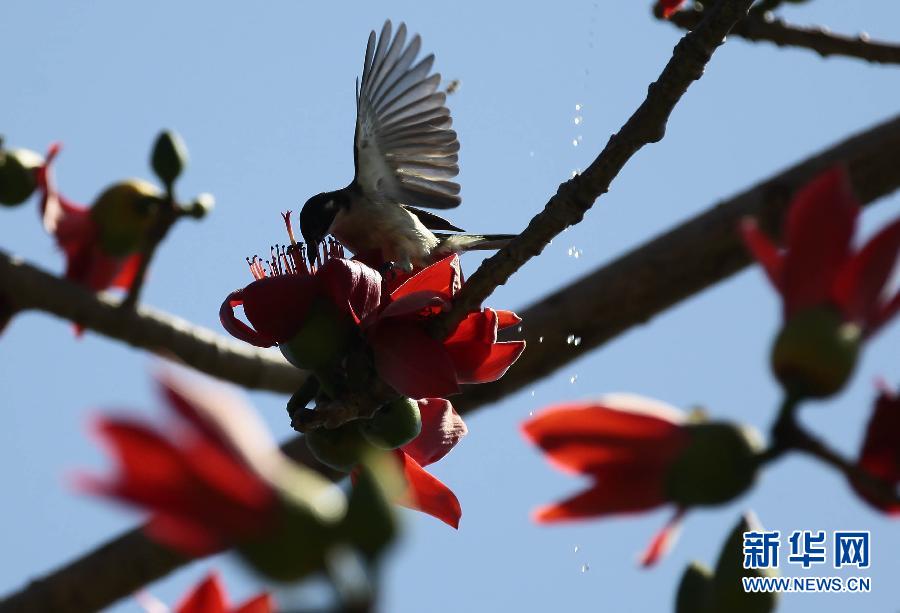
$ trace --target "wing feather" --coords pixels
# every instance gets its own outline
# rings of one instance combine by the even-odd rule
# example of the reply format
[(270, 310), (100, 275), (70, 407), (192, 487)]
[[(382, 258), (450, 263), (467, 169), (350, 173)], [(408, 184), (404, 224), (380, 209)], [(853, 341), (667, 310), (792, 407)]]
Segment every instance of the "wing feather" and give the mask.
[(372, 32), (368, 40), (361, 79), (357, 87), (357, 120), (355, 140), (356, 182), (373, 202), (389, 201), (434, 208), (453, 208), (461, 202), (459, 184), (449, 180), (458, 175), (458, 157), (459, 143), (446, 102), (446, 95), (438, 90), (441, 78), (439, 73), (431, 74), (435, 56), (429, 55), (416, 63), (416, 58), (421, 48), (421, 38), (416, 34), (407, 42), (407, 27), (401, 23), (392, 38), (392, 23), (386, 20), (379, 36)]

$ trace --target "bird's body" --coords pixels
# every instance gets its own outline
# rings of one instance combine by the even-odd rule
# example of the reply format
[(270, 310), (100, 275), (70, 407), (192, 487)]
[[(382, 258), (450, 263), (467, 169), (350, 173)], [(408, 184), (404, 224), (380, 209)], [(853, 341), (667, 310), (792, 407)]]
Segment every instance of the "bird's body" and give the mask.
[(390, 22), (386, 22), (379, 38), (372, 31), (368, 42), (361, 81), (357, 90), (357, 117), (354, 144), (355, 177), (344, 189), (319, 194), (309, 199), (301, 210), (301, 230), (307, 242), (317, 244), (329, 233), (355, 253), (380, 250), (382, 259), (404, 270), (428, 265), (448, 252), (482, 248), (497, 248), (509, 235), (438, 234), (434, 231), (463, 232), (442, 217), (416, 207), (445, 209), (457, 207), (461, 202), (459, 184), (451, 181), (458, 173), (458, 142), (444, 93), (438, 91), (440, 75), (430, 73), (435, 56), (431, 55), (414, 64), (422, 42), (417, 34), (406, 46), (406, 26), (401, 24), (392, 40)]

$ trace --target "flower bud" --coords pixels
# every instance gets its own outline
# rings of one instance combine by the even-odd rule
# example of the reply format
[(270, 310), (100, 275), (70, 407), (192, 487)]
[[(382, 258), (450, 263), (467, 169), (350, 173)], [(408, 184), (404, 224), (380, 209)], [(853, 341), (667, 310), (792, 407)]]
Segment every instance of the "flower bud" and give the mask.
[(36, 183), (34, 170), (43, 163), (43, 158), (35, 152), (23, 149), (11, 150), (0, 150), (0, 204), (7, 206), (14, 206), (22, 203), (28, 199), (36, 188)]
[(361, 421), (360, 429), (364, 437), (374, 446), (383, 449), (396, 449), (414, 440), (422, 430), (422, 422), (418, 403), (414, 400), (403, 397), (395, 400), (384, 405), (369, 419)]
[(684, 507), (699, 505), (713, 505), (727, 502), (744, 492), (753, 482), (757, 468), (757, 455), (761, 448), (761, 443), (753, 430), (728, 423), (713, 422), (685, 425), (690, 440), (669, 469), (665, 478), (666, 498)]
[(183, 171), (188, 162), (187, 148), (182, 139), (177, 133), (170, 131), (164, 131), (159, 134), (155, 142), (151, 158), (151, 164), (154, 172), (166, 186), (171, 186)]
[(198, 219), (204, 218), (214, 207), (215, 203), (215, 199), (213, 195), (208, 193), (200, 193), (186, 208), (186, 213), (192, 217)]
[(685, 570), (679, 585), (676, 597), (675, 613), (705, 613), (709, 610), (709, 603), (712, 580), (712, 572), (705, 566), (697, 562), (692, 562)]
[(359, 462), (361, 457), (370, 446), (360, 431), (359, 421), (352, 421), (334, 429), (320, 428), (308, 432), (304, 437), (307, 445), (312, 454), (323, 464), (341, 472), (349, 472)]
[(286, 359), (296, 367), (315, 371), (332, 367), (346, 355), (357, 334), (357, 328), (350, 317), (337, 309), (333, 303), (324, 298), (316, 298), (310, 307), (298, 332), (288, 341), (279, 343), (279, 348)]
[(156, 187), (146, 181), (135, 179), (131, 179), (114, 184), (106, 189), (93, 204), (90, 213), (99, 230), (99, 239), (105, 254), (113, 256), (125, 256), (138, 250), (146, 233), (153, 221), (155, 210), (159, 203), (160, 194)]
[(776, 569), (744, 569), (743, 564), (744, 559), (743, 546), (743, 533), (750, 531), (761, 531), (762, 527), (752, 513), (747, 513), (741, 519), (729, 535), (723, 546), (716, 565), (712, 588), (712, 599), (710, 611), (727, 611), (731, 613), (769, 613), (775, 610), (777, 602), (777, 593), (767, 592), (744, 592), (741, 577), (758, 577), (777, 576)]
[(844, 321), (837, 311), (827, 307), (816, 307), (798, 313), (786, 321), (773, 346), (771, 357), (772, 368), (779, 381), (788, 393), (801, 397), (828, 397), (842, 389), (854, 371), (861, 342), (861, 330), (856, 324)]

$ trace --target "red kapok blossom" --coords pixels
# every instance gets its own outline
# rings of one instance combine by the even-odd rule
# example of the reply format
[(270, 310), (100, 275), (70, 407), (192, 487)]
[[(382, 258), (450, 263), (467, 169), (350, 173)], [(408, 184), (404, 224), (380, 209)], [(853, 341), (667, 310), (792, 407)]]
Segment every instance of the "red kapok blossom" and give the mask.
[[(357, 323), (379, 307), (381, 295), (381, 276), (377, 271), (358, 261), (345, 259), (340, 245), (332, 242), (317, 254), (316, 263), (308, 267), (304, 244), (294, 241), (289, 211), (283, 214), (291, 242), (289, 246), (272, 247), (267, 271), (262, 260), (256, 256), (247, 262), (255, 280), (243, 289), (232, 292), (221, 305), (220, 318), (225, 329), (235, 337), (256, 346), (268, 347), (288, 341), (301, 329), (314, 305), (324, 299), (339, 312), (347, 315)], [(235, 317), (234, 310), (236, 306), (243, 306), (245, 315), (252, 327)]]
[[(256, 444), (258, 426), (253, 422), (254, 416), (233, 397), (199, 390), (173, 377), (165, 376), (160, 379), (160, 387), (170, 409), (183, 418), (164, 433), (139, 422), (125, 418), (100, 418), (97, 423), (97, 432), (119, 463), (119, 472), (112, 478), (80, 477), (80, 486), (86, 490), (148, 509), (152, 513), (146, 529), (152, 538), (189, 556), (207, 555), (242, 541), (260, 537), (274, 528), (279, 516), (279, 499), (273, 487), (250, 462), (246, 451)], [(208, 420), (210, 410), (228, 415), (236, 435), (230, 436)], [(237, 439), (237, 433), (246, 438), (243, 442)]]
[(428, 319), (446, 309), (462, 282), (458, 256), (454, 254), (443, 259), (413, 275), (390, 294), (390, 299), (378, 313), (363, 322), (367, 338), (373, 350), (376, 368), (380, 376), (400, 393), (413, 398), (435, 397), (459, 393), (459, 384), (488, 382), (498, 380), (516, 360), (525, 348), (525, 341), (497, 342), (497, 331), (517, 324), (521, 321), (514, 312), (486, 309), (470, 313), (446, 339), (439, 341), (430, 336), (425, 327)]
[(859, 250), (854, 250), (851, 245), (860, 206), (854, 195), (848, 174), (843, 166), (836, 166), (816, 178), (795, 195), (788, 211), (784, 231), (784, 253), (779, 250), (751, 219), (744, 220), (741, 229), (744, 240), (754, 257), (764, 268), (770, 280), (782, 295), (785, 320), (790, 319), (799, 312), (816, 307), (829, 306), (837, 309), (845, 321), (858, 324), (864, 337), (871, 336), (900, 310), (900, 291), (891, 296), (884, 295), (900, 254), (900, 218), (884, 228)]
[(647, 511), (668, 503), (676, 504), (675, 516), (654, 539), (641, 560), (647, 566), (661, 557), (670, 544), (684, 510), (690, 506), (716, 504), (732, 499), (748, 487), (755, 473), (755, 446), (738, 427), (719, 423), (686, 423), (681, 411), (654, 400), (623, 394), (607, 396), (595, 402), (571, 403), (550, 407), (523, 424), (523, 435), (542, 449), (550, 463), (562, 471), (591, 477), (594, 482), (588, 489), (565, 501), (539, 508), (533, 516), (537, 522), (548, 523)]
[(686, 0), (658, 0), (656, 7), (656, 10), (660, 12), (663, 18), (667, 19), (682, 8), (686, 4)]
[[(91, 208), (72, 203), (58, 192), (53, 180), (51, 165), (60, 150), (60, 144), (53, 144), (48, 151), (44, 165), (36, 170), (37, 186), (41, 193), (41, 211), (45, 230), (54, 237), (67, 258), (66, 278), (97, 292), (110, 288), (130, 289), (141, 261), (141, 255), (134, 249), (110, 248), (110, 241), (104, 242), (96, 216), (91, 214)], [(107, 201), (151, 197), (157, 193), (151, 184), (135, 180), (118, 184), (103, 194)]]
[(217, 574), (213, 573), (192, 589), (192, 590), (175, 609), (175, 613), (275, 613), (275, 604), (271, 596), (266, 593), (260, 594), (233, 608), (228, 603), (228, 599), (223, 585)]
[(876, 509), (890, 515), (900, 515), (900, 451), (900, 395), (884, 388), (879, 395), (869, 422), (857, 466), (875, 479), (879, 483), (870, 483), (859, 480), (851, 480), (851, 484), (859, 495)]

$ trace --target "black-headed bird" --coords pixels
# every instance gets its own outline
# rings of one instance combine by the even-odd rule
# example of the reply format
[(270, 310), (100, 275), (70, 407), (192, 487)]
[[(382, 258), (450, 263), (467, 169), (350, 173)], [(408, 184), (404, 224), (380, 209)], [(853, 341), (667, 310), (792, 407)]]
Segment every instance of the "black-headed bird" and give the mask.
[(434, 60), (433, 53), (416, 62), (422, 40), (415, 34), (407, 45), (407, 27), (401, 23), (393, 39), (391, 21), (386, 21), (378, 38), (373, 30), (368, 39), (361, 80), (357, 81), (357, 115), (354, 142), (355, 176), (348, 186), (338, 190), (318, 194), (307, 201), (301, 210), (300, 223), (310, 259), (315, 258), (316, 248), (329, 233), (356, 254), (379, 250), (381, 258), (391, 266), (407, 271), (427, 265), (449, 253), (477, 249), (496, 249), (502, 247), (513, 235), (468, 235), (442, 217), (417, 207), (444, 209), (457, 207), (461, 202), (459, 184), (451, 180), (459, 173), (458, 152), (460, 147), (446, 103), (446, 93), (439, 91), (440, 73), (430, 74)]

